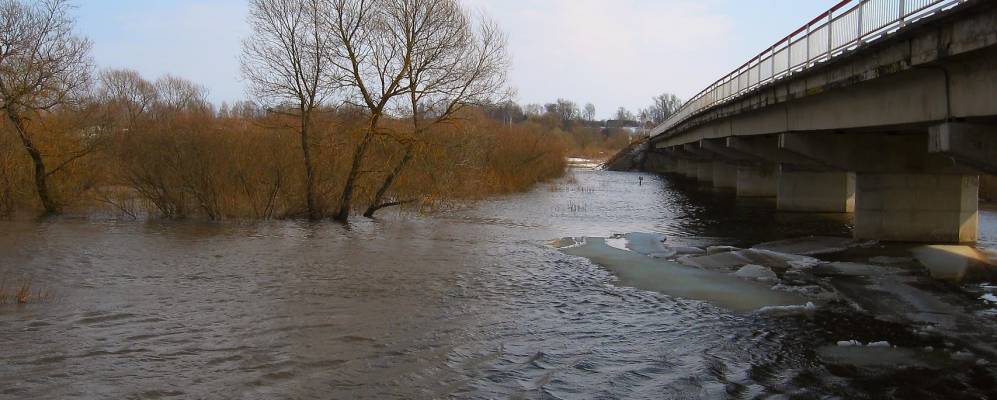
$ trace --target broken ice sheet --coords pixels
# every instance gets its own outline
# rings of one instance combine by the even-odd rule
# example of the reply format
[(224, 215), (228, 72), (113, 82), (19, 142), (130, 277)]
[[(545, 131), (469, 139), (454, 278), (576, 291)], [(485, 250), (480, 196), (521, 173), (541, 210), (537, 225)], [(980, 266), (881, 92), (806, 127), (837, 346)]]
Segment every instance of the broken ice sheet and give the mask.
[(834, 253), (844, 251), (849, 248), (861, 245), (861, 242), (850, 238), (816, 236), (782, 240), (758, 244), (751, 247), (754, 249), (767, 250), (775, 252), (809, 256)]
[(618, 249), (608, 245), (605, 238), (588, 237), (574, 240), (577, 245), (561, 248), (564, 253), (585, 258), (610, 270), (619, 280), (621, 284), (644, 290), (655, 291), (675, 297), (707, 301), (734, 311), (745, 312), (755, 311), (770, 306), (807, 306), (808, 300), (799, 294), (773, 290), (768, 285), (739, 278), (729, 274), (705, 270), (646, 256), (637, 252)]

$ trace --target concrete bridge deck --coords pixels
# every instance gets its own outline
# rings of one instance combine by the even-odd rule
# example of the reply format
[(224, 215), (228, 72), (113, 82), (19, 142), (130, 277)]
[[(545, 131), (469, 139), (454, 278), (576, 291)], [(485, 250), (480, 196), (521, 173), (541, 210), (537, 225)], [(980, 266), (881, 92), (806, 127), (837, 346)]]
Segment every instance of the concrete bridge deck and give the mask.
[(930, 0), (845, 0), (697, 95), (654, 131), (643, 166), (648, 170), (681, 174), (746, 197), (776, 197), (779, 210), (809, 212), (855, 212), (855, 237), (899, 241), (974, 242), (978, 234), (979, 174), (997, 174), (997, 0), (934, 1)]

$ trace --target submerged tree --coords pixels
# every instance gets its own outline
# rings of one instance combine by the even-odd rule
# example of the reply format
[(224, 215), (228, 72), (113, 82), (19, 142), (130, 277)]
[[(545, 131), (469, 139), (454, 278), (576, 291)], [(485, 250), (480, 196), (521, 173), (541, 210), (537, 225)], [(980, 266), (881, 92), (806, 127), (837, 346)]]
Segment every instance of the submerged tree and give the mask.
[(348, 91), (346, 98), (349, 104), (365, 109), (369, 116), (366, 126), (354, 148), (352, 158), (339, 201), (339, 208), (333, 217), (343, 223), (349, 219), (355, 189), (365, 155), (374, 137), (378, 132), (379, 123), (392, 99), (406, 92), (403, 82), (410, 64), (415, 40), (415, 33), (412, 29), (414, 21), (408, 20), (409, 10), (421, 1), (418, 0), (330, 0), (330, 11), (327, 15), (326, 24), (336, 43), (326, 58), (336, 71), (341, 86)]
[(404, 147), (402, 158), (388, 173), (379, 187), (372, 202), (363, 214), (370, 218), (378, 209), (399, 204), (398, 201), (382, 203), (382, 199), (413, 156), (415, 148), (425, 130), (446, 122), (467, 105), (493, 103), (503, 99), (509, 60), (506, 45), (506, 38), (496, 24), (487, 20), (474, 21), (456, 0), (403, 1), (408, 6), (399, 9), (403, 13), (395, 20), (401, 24), (397, 29), (410, 35), (407, 46), (410, 50), (409, 65), (405, 72), (404, 85), (407, 97), (407, 110), (411, 123), (411, 133), (396, 138)]
[(49, 193), (47, 178), (58, 169), (47, 170), (44, 155), (38, 146), (29, 126), (31, 121), (58, 107), (69, 104), (81, 96), (88, 86), (92, 65), (89, 55), (91, 44), (87, 39), (76, 36), (72, 33), (74, 21), (68, 14), (71, 5), (65, 0), (45, 0), (32, 5), (26, 4), (20, 0), (1, 0), (0, 5), (0, 108), (13, 127), (21, 143), (33, 162), (36, 192), (47, 215), (59, 212), (59, 206)]
[(243, 42), (242, 69), (243, 75), (250, 84), (252, 92), (262, 103), (270, 105), (275, 110), (293, 115), (298, 121), (297, 128), (305, 169), (307, 214), (311, 220), (322, 218), (321, 206), (317, 197), (316, 178), (312, 147), (315, 114), (338, 90), (338, 70), (328, 65), (329, 55), (337, 51), (333, 46), (324, 20), (330, 12), (328, 0), (251, 0), (249, 21), (253, 34)]

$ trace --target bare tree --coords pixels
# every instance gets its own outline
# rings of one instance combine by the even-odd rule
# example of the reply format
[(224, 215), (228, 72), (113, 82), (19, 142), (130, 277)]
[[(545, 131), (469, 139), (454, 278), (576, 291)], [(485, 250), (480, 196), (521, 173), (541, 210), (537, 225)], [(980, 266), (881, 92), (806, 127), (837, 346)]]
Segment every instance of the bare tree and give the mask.
[(652, 104), (646, 111), (651, 122), (655, 124), (659, 124), (663, 122), (680, 108), (682, 104), (682, 102), (675, 94), (665, 93), (652, 98)]
[(529, 118), (539, 118), (543, 113), (543, 107), (538, 104), (528, 104), (523, 107), (525, 115)]
[(596, 111), (596, 110), (595, 106), (591, 103), (587, 103), (584, 108), (583, 115), (585, 120), (589, 122), (593, 121), (595, 117)]
[(615, 114), (615, 119), (622, 122), (625, 121), (634, 121), (636, 117), (635, 117), (633, 113), (623, 107), (619, 107)]
[(139, 118), (149, 113), (152, 107), (158, 101), (158, 95), (155, 85), (141, 77), (137, 71), (126, 69), (122, 70), (104, 70), (99, 75), (99, 86), (97, 90), (97, 96), (100, 102), (111, 109), (114, 114), (122, 116), (124, 120), (118, 122), (126, 129), (132, 129)]
[(250, 84), (252, 93), (262, 102), (296, 117), (305, 167), (307, 212), (310, 219), (319, 219), (322, 215), (316, 192), (316, 177), (312, 151), (313, 118), (317, 110), (336, 93), (338, 79), (335, 75), (338, 70), (327, 64), (328, 55), (335, 52), (323, 21), (330, 11), (328, 0), (250, 0), (249, 21), (253, 34), (243, 42), (242, 67), (243, 75)]
[(92, 66), (89, 54), (91, 44), (87, 39), (76, 36), (72, 33), (74, 21), (68, 14), (71, 4), (65, 0), (45, 0), (29, 5), (20, 0), (1, 0), (0, 5), (0, 108), (13, 126), (24, 148), (33, 161), (36, 191), (47, 215), (57, 213), (59, 208), (57, 203), (50, 195), (46, 179), (53, 171), (46, 171), (44, 156), (29, 130), (29, 122), (54, 108), (71, 103), (76, 98), (88, 87)]
[(327, 58), (341, 78), (339, 83), (351, 93), (346, 99), (349, 104), (365, 109), (369, 116), (366, 126), (353, 151), (353, 156), (339, 202), (339, 209), (334, 216), (336, 220), (344, 222), (349, 219), (354, 191), (367, 150), (378, 129), (379, 123), (392, 99), (405, 93), (407, 89), (403, 84), (410, 64), (416, 36), (415, 27), (418, 22), (407, 18), (417, 14), (410, 12), (422, 2), (418, 0), (330, 0), (330, 11), (327, 15), (326, 23), (336, 43)]
[(455, 114), (468, 105), (494, 103), (508, 96), (504, 90), (509, 61), (505, 36), (494, 22), (482, 18), (476, 24), (456, 0), (423, 0), (410, 2), (403, 19), (412, 25), (402, 30), (412, 32), (410, 64), (405, 77), (408, 99), (407, 112), (411, 120), (411, 134), (398, 140), (404, 147), (402, 158), (387, 175), (375, 194), (375, 198), (363, 214), (369, 218), (380, 209), (402, 203), (398, 201), (382, 203), (382, 199), (413, 156), (416, 144), (420, 143), (420, 137), (425, 130), (453, 119)]
[(170, 75), (166, 75), (156, 80), (154, 84), (156, 96), (156, 106), (165, 112), (176, 113), (183, 111), (207, 111), (210, 107), (209, 101), (207, 100), (208, 92), (205, 87), (183, 78)]

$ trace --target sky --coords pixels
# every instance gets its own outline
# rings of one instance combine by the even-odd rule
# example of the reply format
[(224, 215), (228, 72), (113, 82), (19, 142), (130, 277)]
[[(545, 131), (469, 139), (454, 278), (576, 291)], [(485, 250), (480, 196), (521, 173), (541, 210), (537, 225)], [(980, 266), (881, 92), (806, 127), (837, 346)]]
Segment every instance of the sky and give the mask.
[[(599, 118), (608, 118), (621, 106), (635, 111), (650, 104), (652, 96), (667, 92), (687, 99), (834, 4), (838, 0), (460, 0), (475, 12), (481, 12), (493, 19), (507, 32), (512, 62), (510, 81), (518, 102), (543, 104), (564, 97), (580, 104), (594, 103)], [(133, 68), (151, 80), (167, 73), (189, 79), (208, 87), (213, 103), (248, 99), (238, 63), (242, 39), (248, 35), (247, 0), (76, 0), (77, 31), (94, 42), (93, 55), (99, 68)]]

